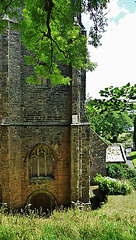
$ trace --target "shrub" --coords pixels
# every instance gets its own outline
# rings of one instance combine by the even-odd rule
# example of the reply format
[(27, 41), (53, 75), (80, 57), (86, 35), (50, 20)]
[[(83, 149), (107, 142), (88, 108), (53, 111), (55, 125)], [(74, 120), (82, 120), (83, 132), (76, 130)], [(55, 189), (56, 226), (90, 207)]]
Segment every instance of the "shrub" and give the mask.
[(118, 141), (120, 143), (125, 143), (123, 142), (127, 143), (125, 142), (129, 143), (133, 143), (133, 139), (130, 133), (124, 133), (120, 135), (119, 134)]
[(121, 181), (109, 178), (103, 177), (101, 175), (97, 174), (94, 180), (95, 180), (95, 181), (99, 186), (100, 191), (104, 192), (107, 195), (119, 195), (119, 194), (123, 195), (130, 194), (132, 191), (133, 190), (131, 185), (128, 181), (122, 180)]
[(133, 159), (132, 162), (133, 163), (135, 170), (136, 168), (136, 159)]
[(135, 169), (136, 167), (136, 151), (132, 152), (130, 154), (134, 167)]
[(130, 181), (134, 189), (136, 190), (136, 177), (132, 178), (131, 177)]
[(110, 165), (106, 166), (106, 175), (112, 178), (121, 179), (124, 177), (125, 179), (126, 177), (126, 171), (121, 165), (117, 164), (108, 164)]
[(110, 165), (106, 166), (106, 175), (112, 178), (121, 179), (129, 179), (135, 177), (136, 177), (136, 170), (134, 169), (128, 168), (130, 167), (126, 164), (108, 164)]
[(127, 172), (127, 179), (130, 179), (136, 177), (136, 170), (134, 169), (128, 169)]

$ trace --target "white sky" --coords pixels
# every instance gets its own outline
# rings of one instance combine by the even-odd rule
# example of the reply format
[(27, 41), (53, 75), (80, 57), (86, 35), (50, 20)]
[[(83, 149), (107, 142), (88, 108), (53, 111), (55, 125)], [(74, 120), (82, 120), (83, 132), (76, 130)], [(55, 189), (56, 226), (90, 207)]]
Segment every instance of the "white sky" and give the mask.
[[(107, 87), (113, 86), (116, 87), (123, 86), (129, 82), (133, 85), (136, 84), (136, 4), (134, 0), (122, 0), (119, 2), (124, 1), (126, 5), (120, 7), (118, 6), (119, 0), (112, 0), (110, 0), (110, 4), (108, 4), (110, 11), (108, 14), (110, 21), (107, 28), (107, 32), (105, 32), (101, 41), (103, 45), (96, 49), (92, 46), (88, 46), (90, 53), (91, 57), (91, 61), (97, 62), (98, 66), (95, 71), (87, 73), (87, 96), (99, 98), (99, 91)], [(83, 22), (86, 28), (89, 29), (89, 25), (88, 16), (84, 15), (83, 18)], [(131, 5), (130, 7), (132, 1), (134, 5), (135, 9)], [(130, 11), (129, 7), (133, 8), (133, 11)]]

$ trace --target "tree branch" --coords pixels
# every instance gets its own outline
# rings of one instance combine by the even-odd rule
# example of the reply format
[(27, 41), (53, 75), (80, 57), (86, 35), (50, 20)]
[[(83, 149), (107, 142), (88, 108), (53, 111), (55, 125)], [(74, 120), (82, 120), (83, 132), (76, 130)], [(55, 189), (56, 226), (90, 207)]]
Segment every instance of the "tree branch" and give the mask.
[(11, 5), (12, 1), (13, 0), (10, 0), (9, 4), (5, 6), (5, 13), (7, 9), (10, 5)]

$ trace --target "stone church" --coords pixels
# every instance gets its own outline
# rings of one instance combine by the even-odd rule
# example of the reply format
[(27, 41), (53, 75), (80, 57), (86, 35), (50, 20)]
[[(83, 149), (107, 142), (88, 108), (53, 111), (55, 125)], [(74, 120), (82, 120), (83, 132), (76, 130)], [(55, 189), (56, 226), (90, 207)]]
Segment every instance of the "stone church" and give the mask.
[(57, 205), (62, 205), (66, 206), (70, 205), (72, 201), (76, 202), (78, 200), (85, 203), (89, 203), (89, 189), (95, 175), (98, 172), (103, 175), (105, 174), (106, 145), (100, 138), (91, 128), (85, 114), (86, 73), (83, 71), (76, 70), (68, 66), (61, 65), (60, 68), (64, 76), (71, 76), (71, 86), (60, 85), (54, 86), (48, 81), (44, 79), (40, 79), (41, 85), (35, 85), (26, 83), (26, 78), (31, 74), (32, 68), (26, 65), (24, 59), (24, 55), (26, 55), (26, 48), (21, 44), (20, 33), (8, 29), (4, 35), (0, 35), (0, 202), (7, 203), (9, 208), (20, 208), (25, 206), (30, 203), (33, 208), (39, 208), (40, 206), (44, 209), (53, 208)]

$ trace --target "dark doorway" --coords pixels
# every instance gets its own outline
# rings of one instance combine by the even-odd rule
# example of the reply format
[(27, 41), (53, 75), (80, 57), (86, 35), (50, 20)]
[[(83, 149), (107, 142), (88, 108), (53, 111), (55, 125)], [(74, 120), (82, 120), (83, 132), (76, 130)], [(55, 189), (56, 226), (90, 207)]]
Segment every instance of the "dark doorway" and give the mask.
[(33, 193), (30, 197), (29, 196), (28, 203), (31, 204), (31, 209), (38, 209), (38, 210), (42, 209), (42, 212), (47, 212), (52, 210), (55, 209), (56, 205), (56, 203), (55, 199), (50, 193), (46, 192), (37, 192)]

